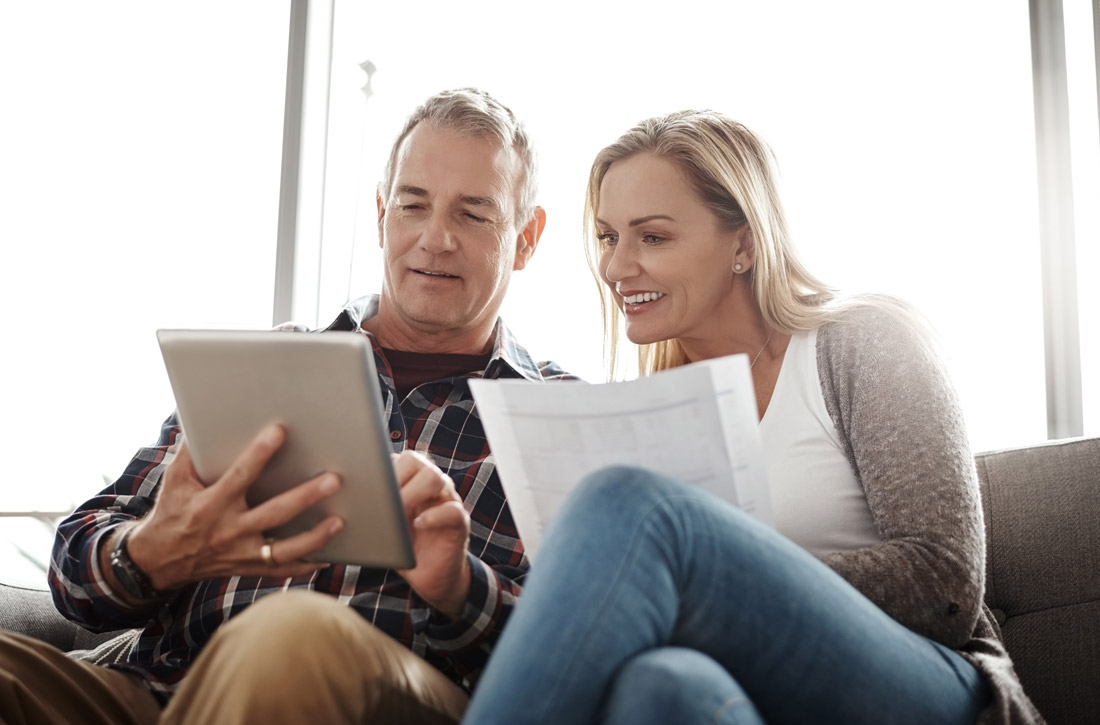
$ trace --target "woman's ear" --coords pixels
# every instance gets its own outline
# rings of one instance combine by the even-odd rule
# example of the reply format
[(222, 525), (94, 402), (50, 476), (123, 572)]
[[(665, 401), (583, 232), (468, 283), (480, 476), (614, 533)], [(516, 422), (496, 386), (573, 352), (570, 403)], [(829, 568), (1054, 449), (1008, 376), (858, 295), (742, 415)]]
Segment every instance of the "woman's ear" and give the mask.
[(732, 270), (735, 274), (742, 274), (751, 269), (755, 261), (755, 243), (751, 229), (747, 223), (733, 233), (734, 250)]

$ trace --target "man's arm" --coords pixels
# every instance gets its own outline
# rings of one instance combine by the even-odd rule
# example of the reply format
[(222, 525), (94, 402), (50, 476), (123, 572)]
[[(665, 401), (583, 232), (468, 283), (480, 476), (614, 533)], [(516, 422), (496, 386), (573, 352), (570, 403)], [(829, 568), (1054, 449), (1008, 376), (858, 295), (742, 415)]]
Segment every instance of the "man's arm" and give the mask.
[[(266, 542), (262, 532), (286, 521), (337, 490), (340, 482), (330, 474), (324, 474), (250, 510), (245, 499), (245, 491), (286, 437), (282, 428), (274, 425), (262, 431), (220, 479), (207, 485), (199, 479), (173, 419), (168, 420), (156, 448), (140, 452), (124, 475), (105, 492), (83, 506), (59, 527), (49, 578), (57, 606), (64, 615), (92, 629), (140, 626), (173, 594), (194, 581), (235, 575), (294, 576), (308, 573), (325, 565), (302, 561), (302, 557), (321, 548), (343, 527), (343, 521), (332, 516), (308, 532), (270, 544), (274, 565), (265, 564), (260, 552)], [(112, 570), (111, 555), (122, 534), (127, 534), (128, 555), (160, 595), (142, 600), (127, 592)]]
[(413, 589), (414, 595), (434, 611), (426, 624), (429, 647), (437, 655), (448, 659), (456, 675), (471, 685), (483, 667), (489, 652), (516, 600), (520, 587), (517, 580), (526, 572), (515, 566), (501, 566), (499, 571), (469, 551), (471, 522), (469, 514), (450, 477), (419, 453), (407, 450), (395, 456), (395, 468), (412, 535), (417, 564), (414, 569), (399, 572)]
[(464, 608), (459, 618), (433, 617), (427, 622), (425, 633), (430, 651), (446, 659), (459, 677), (469, 689), (475, 685), (489, 657), (492, 648), (498, 640), (522, 590), (521, 583), (526, 574), (526, 569), (508, 566), (493, 566), (469, 553), (470, 586)]
[[(469, 687), (475, 683), (518, 598), (527, 570), (527, 562), (491, 459), (486, 460), (487, 446), (475, 412), (469, 405), (451, 406), (432, 414), (433, 424), (424, 428), (435, 432), (429, 440), (417, 440), (416, 449), (427, 452), (435, 464), (448, 471), (449, 482), (439, 480), (434, 491), (441, 491), (443, 486), (458, 486), (466, 514), (451, 520), (447, 514), (440, 518), (456, 526), (446, 554), (455, 584), (448, 603), (440, 602), (423, 584), (410, 582), (414, 591), (411, 611), (428, 605), (432, 614), (427, 618), (410, 620), (411, 632), (425, 636), (428, 658)], [(491, 364), (489, 377), (524, 377), (530, 380), (577, 380), (552, 362), (536, 363), (505, 334), (503, 345), (511, 361)], [(430, 520), (426, 517), (419, 524), (424, 525)]]
[(416, 593), (435, 610), (452, 619), (458, 619), (464, 610), (470, 587), (470, 569), (467, 553), (471, 525), (469, 516), (451, 478), (420, 454), (409, 449), (394, 457), (395, 474), (401, 487), (401, 495), (409, 525), (416, 561), (415, 568), (400, 572)]

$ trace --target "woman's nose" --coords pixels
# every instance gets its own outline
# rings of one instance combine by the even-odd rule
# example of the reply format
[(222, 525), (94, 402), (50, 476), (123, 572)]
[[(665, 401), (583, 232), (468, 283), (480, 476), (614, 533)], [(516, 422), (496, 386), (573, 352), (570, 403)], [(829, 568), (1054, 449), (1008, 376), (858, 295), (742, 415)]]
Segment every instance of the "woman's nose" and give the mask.
[(637, 261), (633, 253), (629, 251), (628, 246), (621, 243), (607, 248), (603, 254), (603, 262), (604, 276), (608, 282), (619, 282), (629, 278), (637, 272)]

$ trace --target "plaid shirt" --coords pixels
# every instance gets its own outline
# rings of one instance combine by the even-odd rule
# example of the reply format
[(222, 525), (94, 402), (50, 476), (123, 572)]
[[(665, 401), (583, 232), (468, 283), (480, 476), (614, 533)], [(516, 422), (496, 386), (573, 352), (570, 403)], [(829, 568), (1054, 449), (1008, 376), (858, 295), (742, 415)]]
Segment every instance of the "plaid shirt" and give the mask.
[[(473, 581), (462, 618), (456, 622), (434, 612), (395, 571), (337, 564), (309, 575), (291, 578), (239, 577), (194, 582), (169, 599), (139, 608), (130, 607), (108, 586), (96, 555), (101, 541), (119, 524), (146, 516), (157, 497), (162, 476), (178, 449), (182, 434), (174, 414), (164, 422), (157, 445), (139, 451), (116, 482), (79, 508), (58, 527), (48, 579), (58, 608), (67, 617), (96, 632), (129, 627), (143, 629), (133, 649), (115, 667), (143, 676), (156, 696), (165, 703), (216, 628), (263, 595), (288, 589), (310, 589), (335, 596), (470, 691), (519, 594), (528, 567), (465, 376), (421, 384), (398, 404), (391, 369), (372, 335), (372, 341), (394, 452), (409, 448), (422, 452), (451, 477), (470, 514), (472, 527), (468, 556)], [(490, 364), (472, 377), (548, 380), (574, 379), (552, 363), (535, 363), (499, 320)], [(349, 304), (327, 330), (358, 330), (361, 321), (377, 314), (378, 298), (372, 295)]]

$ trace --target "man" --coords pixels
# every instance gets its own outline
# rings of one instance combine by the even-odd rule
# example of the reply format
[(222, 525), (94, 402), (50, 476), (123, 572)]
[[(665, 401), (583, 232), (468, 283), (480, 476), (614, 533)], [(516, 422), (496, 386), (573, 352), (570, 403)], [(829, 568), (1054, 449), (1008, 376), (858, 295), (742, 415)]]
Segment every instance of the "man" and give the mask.
[(270, 543), (262, 533), (339, 489), (339, 478), (327, 473), (250, 510), (244, 500), (246, 489), (286, 435), (277, 425), (263, 431), (220, 480), (199, 481), (174, 416), (165, 423), (157, 446), (139, 452), (120, 479), (60, 525), (49, 579), (55, 601), (66, 616), (92, 629), (143, 628), (134, 646), (110, 669), (79, 662), (38, 642), (0, 635), (0, 720), (14, 723), (58, 720), (127, 722), (455, 722), (509, 612), (525, 571), (521, 547), (468, 390), (467, 377), (549, 379), (569, 377), (552, 363), (535, 364), (497, 318), (512, 272), (524, 268), (535, 251), (547, 217), (534, 203), (535, 166), (528, 138), (510, 111), (484, 92), (467, 89), (435, 95), (415, 112), (394, 144), (376, 202), (385, 276), (380, 296), (353, 301), (327, 329), (362, 331), (372, 343), (384, 395), (396, 470), (418, 565), (402, 572), (345, 565), (325, 566), (303, 560), (349, 523), (332, 517), (305, 533)]

